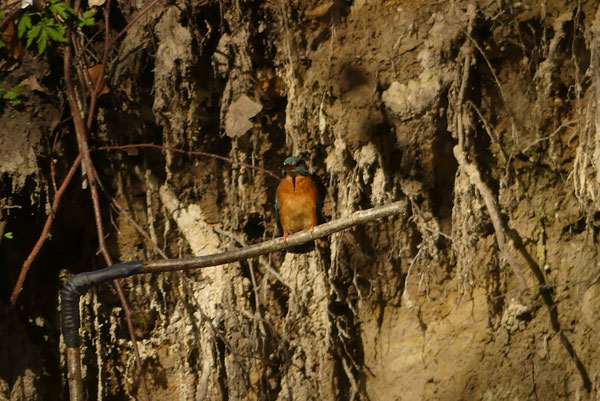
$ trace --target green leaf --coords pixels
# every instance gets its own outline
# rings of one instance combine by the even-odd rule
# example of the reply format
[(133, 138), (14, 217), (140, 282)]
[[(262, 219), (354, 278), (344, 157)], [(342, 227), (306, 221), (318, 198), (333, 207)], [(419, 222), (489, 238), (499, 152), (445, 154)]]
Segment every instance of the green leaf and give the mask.
[(40, 34), (42, 27), (42, 25), (38, 23), (34, 27), (27, 31), (27, 41), (26, 46), (28, 49), (33, 40), (37, 38)]
[(19, 21), (17, 26), (18, 38), (22, 38), (26, 31), (27, 31), (32, 28), (32, 24), (30, 14), (28, 13), (23, 13), (19, 20)]
[(0, 97), (5, 100), (9, 102), (12, 106), (19, 106), (22, 104), (22, 100), (19, 97), (23, 89), (19, 87), (15, 86), (10, 89)]
[(45, 16), (41, 18), (41, 24), (44, 26), (49, 26), (53, 27), (55, 26), (59, 26), (59, 25), (53, 17), (49, 17)]
[(51, 26), (46, 26), (45, 29), (49, 37), (53, 40), (57, 42), (66, 42), (65, 34), (66, 30), (67, 29), (63, 26), (59, 26), (58, 29), (55, 28)]
[(48, 34), (46, 29), (42, 29), (38, 38), (37, 37), (38, 55), (41, 55), (45, 50), (47, 46), (48, 38)]
[(6, 232), (5, 234), (4, 232), (4, 237), (8, 239), (13, 239), (13, 233), (11, 232)]
[(63, 19), (67, 19), (68, 17), (68, 15), (66, 11), (62, 5), (62, 3), (58, 3), (58, 4), (51, 5), (50, 4), (49, 9), (51, 13), (60, 15)]
[(16, 99), (23, 91), (23, 89), (17, 86), (14, 86), (3, 95), (4, 98), (8, 100)]
[(75, 10), (68, 4), (63, 2), (64, 7), (66, 10), (67, 11), (73, 15), (75, 15), (77, 14)]
[(51, 12), (51, 13), (60, 15), (65, 21), (68, 17), (68, 13), (75, 15), (76, 13), (74, 9), (65, 3), (63, 2), (57, 3), (59, 2), (52, 2), (52, 4), (48, 7)]
[[(6, 45), (1, 39), (0, 42), (0, 48), (6, 47)], [(0, 18), (1, 20), (1, 16)]]
[(80, 28), (86, 26), (93, 26), (95, 22), (95, 11), (93, 10), (88, 10), (83, 13), (81, 19), (80, 17), (79, 22), (78, 24)]

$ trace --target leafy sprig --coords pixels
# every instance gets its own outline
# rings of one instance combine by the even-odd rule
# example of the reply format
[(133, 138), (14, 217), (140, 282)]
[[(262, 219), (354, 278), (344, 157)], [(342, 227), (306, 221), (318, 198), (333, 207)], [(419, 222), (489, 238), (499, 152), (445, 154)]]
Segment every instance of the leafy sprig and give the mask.
[(59, 15), (65, 20), (69, 19), (69, 14), (76, 15), (75, 10), (68, 4), (63, 2), (59, 2), (59, 0), (50, 0), (50, 4), (48, 8), (52, 14)]
[[(49, 6), (37, 12), (24, 12), (21, 16), (17, 25), (17, 33), (19, 38), (25, 37), (27, 49), (35, 40), (37, 48), (39, 56), (46, 50), (49, 41), (61, 43), (66, 42), (66, 31), (67, 27), (65, 21), (76, 14), (75, 10), (65, 2), (58, 0), (49, 0)], [(83, 13), (81, 18), (77, 18), (79, 27), (92, 26), (95, 22), (94, 17), (96, 12), (92, 10), (88, 10)]]
[(80, 28), (82, 28), (86, 26), (93, 26), (95, 23), (95, 18), (94, 18), (96, 13), (95, 10), (88, 10), (84, 12), (83, 12), (82, 16), (79, 19), (79, 20), (78, 24)]
[(10, 104), (14, 107), (22, 106), (22, 100), (20, 97), (21, 93), (23, 90), (22, 88), (15, 86), (7, 90), (0, 88), (0, 99)]

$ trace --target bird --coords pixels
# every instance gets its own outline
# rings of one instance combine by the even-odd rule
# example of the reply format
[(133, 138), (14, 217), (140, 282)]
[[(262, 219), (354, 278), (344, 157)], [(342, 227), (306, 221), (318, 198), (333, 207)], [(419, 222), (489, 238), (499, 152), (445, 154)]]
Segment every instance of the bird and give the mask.
[[(305, 161), (301, 157), (295, 156), (290, 156), (285, 159), (281, 168), (282, 178), (276, 192), (275, 208), (277, 224), (282, 228), (284, 242), (286, 241), (289, 234), (307, 230), (312, 230), (317, 224), (317, 215), (318, 193), (317, 188), (314, 183)], [(294, 253), (304, 253), (314, 249), (314, 241), (297, 246), (287, 248), (288, 251)]]

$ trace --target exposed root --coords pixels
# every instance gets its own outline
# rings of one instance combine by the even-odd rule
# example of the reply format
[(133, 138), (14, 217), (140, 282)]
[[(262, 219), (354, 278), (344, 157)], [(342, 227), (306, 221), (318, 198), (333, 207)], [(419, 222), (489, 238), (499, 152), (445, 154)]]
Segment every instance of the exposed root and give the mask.
[[(458, 145), (454, 147), (453, 152), (459, 165), (459, 169), (467, 175), (469, 181), (478, 191), (484, 202), (494, 228), (496, 240), (502, 256), (506, 259), (520, 283), (522, 294), (529, 289), (526, 279), (513, 253), (514, 248), (522, 257), (539, 284), (540, 288), (544, 288), (546, 284), (544, 276), (538, 264), (525, 248), (520, 235), (516, 230), (509, 228), (506, 217), (501, 213), (497, 199), (487, 184), (483, 181), (479, 168), (475, 162), (470, 162), (466, 153), (467, 133), (463, 122), (465, 98), (465, 91), (469, 77), (469, 71), (471, 67), (473, 49), (469, 46), (465, 46), (464, 61), (462, 73), (462, 81), (455, 105), (455, 131), (458, 138)], [(558, 316), (556, 305), (550, 292), (546, 290), (540, 290), (544, 303), (549, 310), (551, 326), (553, 330), (558, 336), (563, 346), (574, 363), (581, 377), (586, 391), (591, 391), (591, 382), (586, 369), (575, 351), (574, 347), (562, 331)]]

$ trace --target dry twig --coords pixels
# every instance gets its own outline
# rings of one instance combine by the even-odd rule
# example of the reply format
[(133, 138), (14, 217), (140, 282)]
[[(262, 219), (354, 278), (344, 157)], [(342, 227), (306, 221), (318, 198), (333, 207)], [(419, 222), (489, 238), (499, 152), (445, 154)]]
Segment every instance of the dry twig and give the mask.
[(192, 155), (198, 155), (218, 159), (234, 165), (238, 165), (259, 171), (271, 176), (278, 180), (281, 178), (272, 172), (264, 168), (246, 163), (233, 160), (230, 158), (210, 153), (199, 151), (186, 151), (182, 149), (149, 143), (143, 144), (134, 144), (115, 146), (104, 146), (96, 148), (99, 150), (124, 150), (138, 148), (151, 148), (185, 154)]
[(10, 302), (14, 306), (19, 295), (28, 272), (32, 264), (47, 238), (52, 224), (59, 206), (62, 196), (80, 164), (83, 156), (79, 154), (73, 163), (59, 189), (56, 191), (49, 215), (48, 215), (40, 236), (29, 255), (21, 267), (20, 273), (10, 298)]

